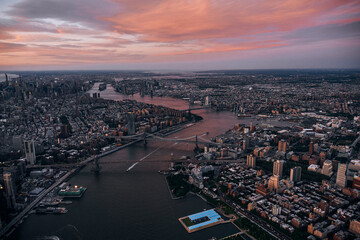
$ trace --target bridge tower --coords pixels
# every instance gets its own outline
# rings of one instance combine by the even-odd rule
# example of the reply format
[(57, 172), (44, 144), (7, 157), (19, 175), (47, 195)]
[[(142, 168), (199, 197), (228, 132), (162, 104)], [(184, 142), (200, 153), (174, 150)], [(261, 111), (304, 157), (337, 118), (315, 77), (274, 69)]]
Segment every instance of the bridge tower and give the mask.
[(144, 132), (143, 137), (143, 141), (145, 147), (147, 144), (146, 136), (146, 132)]
[(91, 170), (92, 171), (96, 173), (99, 173), (101, 168), (99, 164), (99, 159), (97, 156), (94, 160), (94, 161), (93, 165), (94, 164)]
[(199, 151), (198, 141), (198, 137), (196, 134), (195, 139), (195, 146), (194, 151), (197, 152)]

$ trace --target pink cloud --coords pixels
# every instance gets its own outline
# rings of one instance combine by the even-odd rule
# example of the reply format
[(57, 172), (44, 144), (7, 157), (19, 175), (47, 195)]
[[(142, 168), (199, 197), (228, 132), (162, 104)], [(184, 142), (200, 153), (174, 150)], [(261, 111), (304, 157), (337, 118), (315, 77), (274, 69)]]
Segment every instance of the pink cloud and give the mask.
[[(221, 1), (217, 0), (110, 0), (100, 4), (95, 0), (63, 1), (49, 0), (22, 0), (11, 8), (6, 19), (0, 23), (0, 66), (19, 65), (47, 65), (62, 64), (66, 65), (86, 63), (123, 63), (161, 61), (191, 60), (194, 55), (198, 60), (210, 58), (233, 56), (241, 52), (272, 49), (288, 46), (294, 46), (316, 41), (322, 41), (329, 37), (341, 42), (341, 38), (354, 37), (358, 35), (351, 33), (356, 25), (351, 28), (346, 26), (360, 20), (360, 5), (357, 0), (236, 0)], [(339, 32), (335, 34), (331, 33), (333, 29)]]
[(123, 6), (125, 10), (113, 17), (103, 19), (112, 23), (114, 29), (118, 30), (119, 32), (141, 34), (143, 40), (155, 42), (172, 42), (203, 39), (236, 37), (275, 31), (288, 31), (302, 27), (306, 27), (316, 25), (316, 19), (330, 11), (336, 12), (339, 11), (342, 15), (355, 10), (345, 8), (337, 9), (356, 2), (357, 1), (321, 0), (316, 1), (308, 0), (280, 0), (268, 1), (250, 0), (240, 1), (236, 0), (230, 1), (218, 1), (204, 0), (182, 1), (175, 0), (157, 1), (131, 1), (117, 0)]

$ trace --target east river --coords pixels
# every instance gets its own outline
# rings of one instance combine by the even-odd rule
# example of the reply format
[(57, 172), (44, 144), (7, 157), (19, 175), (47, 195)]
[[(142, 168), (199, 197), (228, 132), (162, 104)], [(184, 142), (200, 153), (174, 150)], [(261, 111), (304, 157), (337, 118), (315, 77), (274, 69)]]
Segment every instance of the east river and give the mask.
[[(82, 198), (73, 200), (72, 204), (64, 206), (69, 210), (66, 214), (56, 215), (40, 215), (32, 214), (15, 230), (9, 239), (39, 239), (39, 237), (55, 235), (63, 239), (71, 239), (98, 240), (102, 239), (115, 240), (122, 239), (209, 239), (213, 237), (221, 238), (239, 232), (232, 224), (222, 224), (190, 234), (179, 223), (178, 218), (207, 209), (213, 208), (197, 196), (189, 195), (184, 199), (172, 200), (166, 183), (165, 176), (158, 174), (158, 170), (167, 168), (169, 164), (161, 160), (169, 160), (172, 152), (175, 159), (180, 157), (193, 155), (193, 144), (155, 141), (149, 141), (146, 147), (141, 143), (128, 147), (105, 157), (99, 161), (102, 168), (100, 174), (97, 175), (90, 171), (91, 166), (84, 167), (76, 176), (71, 178), (70, 183), (87, 187), (87, 190)], [(257, 123), (257, 119), (238, 119), (231, 112), (217, 112), (207, 109), (193, 111), (203, 117), (203, 121), (199, 122), (188, 128), (168, 136), (168, 138), (181, 138), (209, 132), (208, 138), (218, 135), (233, 127), (234, 123)], [(188, 109), (188, 103), (182, 100), (164, 97), (155, 97), (125, 96), (115, 92), (113, 88), (108, 85), (107, 89), (101, 92), (101, 98), (114, 100), (131, 99), (152, 104), (165, 106), (177, 109)], [(271, 125), (283, 124), (285, 123), (274, 120), (268, 120)], [(88, 92), (92, 93), (98, 91), (98, 84), (95, 84), (93, 89)], [(125, 170), (140, 160), (137, 165), (128, 172)], [(106, 164), (101, 164), (108, 161), (120, 163)]]

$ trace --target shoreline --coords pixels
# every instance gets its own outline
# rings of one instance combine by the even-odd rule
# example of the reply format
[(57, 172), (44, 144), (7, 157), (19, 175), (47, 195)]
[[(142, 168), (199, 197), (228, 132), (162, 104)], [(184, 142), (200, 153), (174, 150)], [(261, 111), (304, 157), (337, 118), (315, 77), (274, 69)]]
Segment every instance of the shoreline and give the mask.
[(4, 237), (6, 237), (10, 236), (15, 229), (18, 225), (18, 224), (25, 216), (27, 214), (43, 199), (46, 195), (56, 187), (66, 180), (67, 180), (72, 177), (74, 173), (76, 173), (78, 168), (71, 170), (62, 177), (47, 189), (37, 198), (33, 201), (24, 209), (14, 218), (6, 225), (2, 228), (0, 230), (0, 237), (6, 236)]
[[(29, 213), (36, 205), (38, 203), (51, 191), (56, 187), (65, 181), (69, 180), (79, 172), (90, 163), (98, 157), (99, 159), (106, 156), (111, 154), (142, 141), (142, 139), (138, 139), (125, 144), (95, 156), (92, 156), (78, 163), (80, 165), (68, 172), (51, 186), (47, 189), (37, 198), (33, 201), (14, 218), (6, 225), (0, 229), (0, 239), (5, 236), (5, 237), (9, 237), (18, 226), (23, 222), (20, 221), (24, 220), (25, 215)], [(165, 133), (161, 133), (161, 131), (170, 130), (168, 129), (163, 129), (155, 133), (163, 135), (164, 136), (168, 136), (172, 134), (193, 126), (197, 123), (195, 122), (187, 122), (171, 127), (176, 128)], [(169, 187), (167, 183), (168, 188), (173, 199), (182, 199), (180, 198), (173, 198), (172, 194)], [(47, 165), (38, 165), (39, 168), (43, 167), (47, 168)], [(168, 180), (165, 178), (166, 182)], [(58, 165), (61, 166), (61, 164)]]

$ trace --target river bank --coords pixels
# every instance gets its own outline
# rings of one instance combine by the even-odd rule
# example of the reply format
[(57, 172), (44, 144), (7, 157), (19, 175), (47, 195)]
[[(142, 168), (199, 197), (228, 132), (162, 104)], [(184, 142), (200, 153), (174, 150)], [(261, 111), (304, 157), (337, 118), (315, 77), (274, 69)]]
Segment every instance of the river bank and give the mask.
[[(189, 143), (166, 142), (148, 141), (147, 146), (139, 142), (115, 152), (102, 157), (101, 161), (113, 163), (111, 164), (103, 164), (100, 174), (94, 174), (89, 164), (85, 166), (69, 180), (69, 183), (88, 187), (85, 197), (79, 199), (75, 199), (72, 204), (67, 207), (67, 214), (57, 215), (31, 215), (17, 228), (9, 239), (32, 239), (53, 234), (63, 239), (127, 239), (131, 240), (140, 239), (208, 239), (212, 237), (221, 238), (239, 232), (236, 228), (228, 224), (223, 224), (190, 234), (186, 232), (178, 222), (178, 218), (192, 213), (211, 208), (211, 206), (196, 196), (190, 195), (186, 198), (175, 201), (169, 196), (169, 191), (164, 176), (159, 174), (158, 170), (168, 167), (168, 160), (172, 153), (175, 160), (185, 155), (194, 156), (193, 145)], [(238, 120), (233, 114), (224, 112), (214, 112), (208, 109), (193, 111), (203, 117), (202, 121), (165, 136), (173, 139), (178, 138), (184, 138), (209, 132), (205, 137), (209, 139), (231, 128)], [(147, 98), (146, 102), (152, 104), (159, 104), (178, 109), (186, 109), (188, 106), (186, 102), (167, 98)], [(110, 86), (100, 93), (104, 99), (120, 100), (125, 97), (112, 91)], [(137, 162), (140, 162), (130, 171), (126, 173), (127, 168)], [(145, 100), (140, 97), (133, 100), (141, 101)]]

